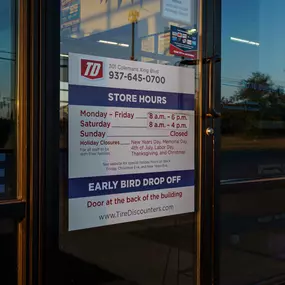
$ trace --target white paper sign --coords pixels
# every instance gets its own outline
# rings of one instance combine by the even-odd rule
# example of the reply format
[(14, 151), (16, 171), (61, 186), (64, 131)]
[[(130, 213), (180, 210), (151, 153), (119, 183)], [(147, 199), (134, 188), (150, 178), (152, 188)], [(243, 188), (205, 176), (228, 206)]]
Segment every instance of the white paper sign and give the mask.
[(69, 55), (69, 201), (69, 230), (89, 228), (185, 213), (194, 211), (194, 69), (143, 63), (132, 61), (73, 54)]

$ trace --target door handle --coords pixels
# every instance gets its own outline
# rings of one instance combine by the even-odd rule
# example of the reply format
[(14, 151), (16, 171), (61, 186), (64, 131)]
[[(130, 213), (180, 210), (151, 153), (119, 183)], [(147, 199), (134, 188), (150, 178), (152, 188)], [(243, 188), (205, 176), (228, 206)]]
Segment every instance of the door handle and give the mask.
[[(208, 64), (209, 68), (208, 75), (208, 102), (208, 106), (206, 114), (206, 117), (209, 118), (216, 119), (221, 117), (221, 113), (216, 110), (214, 106), (214, 98), (213, 93), (214, 85), (213, 87), (214, 81), (213, 82), (214, 72), (214, 64), (221, 61), (221, 57), (219, 55), (215, 55), (215, 56), (207, 58), (203, 58), (202, 61), (203, 64)], [(199, 59), (193, 60), (188, 60), (183, 59), (183, 60), (176, 62), (175, 66), (176, 65), (181, 66), (189, 66), (198, 65), (199, 63)]]
[[(183, 59), (182, 60), (175, 63), (175, 66), (189, 66), (198, 65), (200, 61), (198, 60), (200, 59), (191, 60), (185, 59), (187, 60)], [(208, 64), (209, 62), (209, 58), (203, 58), (202, 60), (202, 64)]]
[(206, 129), (206, 135), (209, 136), (213, 136), (214, 134), (214, 129), (209, 127)]
[(212, 109), (210, 109), (208, 113), (206, 115), (207, 118), (211, 118), (216, 119), (221, 117), (221, 113), (216, 111), (213, 107)]
[(208, 81), (208, 110), (206, 114), (206, 117), (209, 118), (216, 119), (221, 117), (221, 113), (216, 110), (215, 107), (214, 99), (215, 99), (213, 94), (214, 86), (214, 64), (221, 61), (221, 57), (218, 55), (216, 55), (208, 59), (209, 68)]

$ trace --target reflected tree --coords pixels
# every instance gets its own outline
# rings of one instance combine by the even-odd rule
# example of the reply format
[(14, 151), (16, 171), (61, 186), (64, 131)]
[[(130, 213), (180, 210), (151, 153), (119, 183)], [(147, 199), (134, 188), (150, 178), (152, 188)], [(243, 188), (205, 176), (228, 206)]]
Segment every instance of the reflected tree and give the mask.
[(269, 75), (259, 72), (253, 72), (249, 78), (240, 82), (240, 87), (235, 93), (229, 100), (236, 103), (239, 102), (255, 102), (259, 104), (261, 108), (266, 108), (270, 107), (283, 106), (285, 103), (285, 96), (284, 87), (276, 86)]
[(230, 117), (233, 122), (229, 123), (231, 125), (235, 125), (236, 130), (247, 135), (251, 135), (255, 136), (264, 135), (266, 130), (266, 135), (271, 134), (277, 131), (280, 132), (280, 128), (279, 124), (285, 121), (285, 96), (284, 87), (276, 86), (269, 75), (259, 72), (254, 72), (246, 79), (241, 81), (239, 89), (235, 92), (233, 96), (229, 98), (222, 98), (222, 104), (231, 105), (236, 107), (239, 106), (242, 111), (238, 111), (238, 108), (233, 108), (230, 110), (223, 112), (224, 116), (224, 125), (229, 125), (227, 121)]
[(1, 96), (1, 91), (0, 94), (0, 149), (6, 148), (10, 137), (11, 137), (11, 133), (13, 128), (13, 119), (9, 107), (10, 107), (10, 103), (7, 99), (7, 98)]
[(0, 118), (0, 133), (1, 131), (0, 140), (0, 149), (1, 149), (5, 148), (9, 138), (9, 135), (11, 131), (12, 124), (11, 120), (2, 118)]
[(240, 82), (240, 86), (239, 90), (236, 91), (234, 95), (231, 99), (235, 102), (256, 102), (260, 104), (262, 106), (266, 105), (267, 100), (268, 102), (268, 98), (269, 94), (273, 91), (274, 85), (272, 81), (270, 76), (259, 72), (254, 72), (249, 78)]

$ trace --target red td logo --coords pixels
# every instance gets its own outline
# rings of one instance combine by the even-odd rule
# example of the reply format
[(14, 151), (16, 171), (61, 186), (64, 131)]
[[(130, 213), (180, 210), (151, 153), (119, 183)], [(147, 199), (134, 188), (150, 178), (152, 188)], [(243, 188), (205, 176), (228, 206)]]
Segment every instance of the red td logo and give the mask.
[(92, 80), (97, 79), (103, 78), (103, 62), (99, 61), (86, 60), (82, 59), (81, 62), (81, 76), (85, 77)]

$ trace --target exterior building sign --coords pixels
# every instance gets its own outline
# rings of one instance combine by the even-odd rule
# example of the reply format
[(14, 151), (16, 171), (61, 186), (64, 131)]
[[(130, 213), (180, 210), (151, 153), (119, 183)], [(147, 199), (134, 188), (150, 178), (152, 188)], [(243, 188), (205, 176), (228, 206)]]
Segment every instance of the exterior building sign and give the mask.
[(185, 57), (193, 59), (197, 59), (197, 54), (198, 46), (197, 48), (198, 37), (198, 33), (189, 34), (187, 30), (179, 27), (173, 26), (171, 26), (170, 39), (170, 54), (172, 54), (178, 56)]
[(168, 56), (170, 55), (170, 32), (164, 32), (166, 33), (159, 34), (158, 37), (158, 54), (160, 54)]
[(187, 24), (191, 24), (192, 20), (193, 10), (193, 0), (161, 0), (163, 1), (162, 12), (163, 17), (168, 18), (168, 19), (180, 22)]
[(61, 37), (63, 38), (70, 37), (71, 35), (79, 33), (80, 29), (80, 23), (81, 19), (80, 14), (80, 0), (61, 0)]
[(186, 213), (194, 212), (194, 69), (131, 61), (75, 54), (69, 54), (69, 230), (76, 230)]

